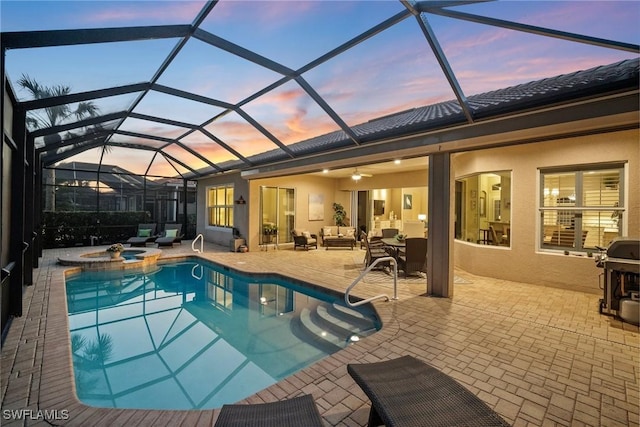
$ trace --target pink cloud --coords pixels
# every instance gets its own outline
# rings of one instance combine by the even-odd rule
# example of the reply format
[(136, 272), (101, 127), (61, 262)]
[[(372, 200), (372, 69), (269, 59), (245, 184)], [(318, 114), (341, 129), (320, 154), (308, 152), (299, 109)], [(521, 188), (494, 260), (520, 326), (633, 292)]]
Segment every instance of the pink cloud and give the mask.
[(239, 1), (228, 1), (222, 2), (216, 6), (210, 14), (208, 19), (212, 22), (226, 20), (230, 18), (242, 17), (258, 26), (264, 31), (281, 27), (292, 21), (306, 15), (312, 14), (319, 5), (315, 2), (307, 1), (268, 1), (252, 2), (252, 6), (248, 6), (245, 0)]
[(114, 23), (121, 24), (125, 22), (137, 21), (135, 23), (166, 22), (186, 21), (190, 23), (200, 11), (204, 5), (204, 1), (188, 1), (172, 2), (156, 1), (154, 2), (145, 2), (134, 4), (130, 4), (118, 2), (111, 2), (107, 3), (110, 7), (102, 10), (98, 10), (93, 14), (80, 19), (81, 21), (93, 23)]

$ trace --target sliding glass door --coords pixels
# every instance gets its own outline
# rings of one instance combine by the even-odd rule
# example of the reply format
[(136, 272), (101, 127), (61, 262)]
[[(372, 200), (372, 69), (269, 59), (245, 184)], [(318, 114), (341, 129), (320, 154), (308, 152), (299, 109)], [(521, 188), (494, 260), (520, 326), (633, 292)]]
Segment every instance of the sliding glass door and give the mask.
[(261, 189), (261, 219), (260, 226), (261, 244), (268, 244), (287, 243), (292, 241), (291, 232), (293, 230), (295, 222), (295, 191), (293, 188), (271, 187), (263, 186)]

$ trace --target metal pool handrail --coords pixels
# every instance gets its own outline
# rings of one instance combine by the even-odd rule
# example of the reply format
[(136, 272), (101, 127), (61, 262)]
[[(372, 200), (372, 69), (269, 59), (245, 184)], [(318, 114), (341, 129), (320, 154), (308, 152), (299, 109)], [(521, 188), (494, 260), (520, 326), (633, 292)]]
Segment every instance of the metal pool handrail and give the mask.
[(366, 303), (379, 299), (384, 299), (389, 302), (390, 298), (385, 294), (382, 294), (366, 299), (353, 303), (349, 299), (349, 294), (352, 289), (357, 283), (361, 281), (363, 277), (373, 269), (378, 263), (386, 261), (391, 261), (393, 265), (393, 270), (394, 292), (393, 300), (397, 300), (397, 260), (393, 257), (389, 256), (376, 259), (373, 263), (364, 270), (345, 291), (345, 301), (348, 306), (353, 307), (359, 306)]
[[(204, 239), (202, 234), (198, 234), (196, 238), (192, 241), (192, 245), (191, 246), (193, 251), (199, 253), (203, 253), (203, 247)], [(196, 249), (195, 245), (198, 240), (200, 240), (200, 249)]]
[[(201, 280), (203, 276), (203, 268), (202, 264), (195, 264), (192, 269), (191, 274), (196, 280)], [(196, 271), (199, 267), (199, 274), (196, 274)]]

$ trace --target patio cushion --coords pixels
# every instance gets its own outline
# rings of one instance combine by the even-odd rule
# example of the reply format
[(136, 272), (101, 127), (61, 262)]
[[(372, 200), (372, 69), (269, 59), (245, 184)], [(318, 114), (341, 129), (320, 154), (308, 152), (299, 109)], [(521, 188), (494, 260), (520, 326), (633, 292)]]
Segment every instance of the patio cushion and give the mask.
[(151, 229), (140, 229), (138, 232), (138, 237), (150, 237), (151, 235)]

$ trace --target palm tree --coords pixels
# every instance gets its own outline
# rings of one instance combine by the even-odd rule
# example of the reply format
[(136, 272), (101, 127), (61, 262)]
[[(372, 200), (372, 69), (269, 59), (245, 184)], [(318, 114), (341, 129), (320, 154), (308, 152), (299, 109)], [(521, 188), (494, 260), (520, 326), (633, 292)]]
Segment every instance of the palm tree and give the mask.
[[(41, 110), (33, 110), (28, 112), (26, 119), (26, 125), (30, 130), (51, 128), (60, 124), (68, 118), (74, 116), (78, 120), (88, 117), (94, 117), (98, 115), (100, 109), (91, 101), (79, 102), (74, 110), (68, 104), (46, 107)], [(67, 95), (71, 93), (71, 87), (63, 85), (48, 86), (42, 85), (27, 75), (23, 74), (17, 82), (18, 85), (29, 92), (35, 100)], [(55, 171), (52, 169), (47, 169), (45, 180), (45, 210), (55, 210)], [(60, 135), (56, 134), (51, 134), (44, 137), (45, 145), (55, 143), (61, 141)], [(70, 132), (68, 136), (74, 136)]]
[[(27, 125), (31, 130), (51, 127), (56, 126), (71, 116), (75, 116), (78, 121), (86, 117), (95, 117), (99, 112), (99, 108), (91, 101), (79, 102), (76, 109), (72, 110), (68, 104), (54, 106), (44, 108), (44, 112), (30, 111), (26, 119)], [(71, 87), (63, 85), (47, 86), (42, 85), (27, 75), (23, 74), (21, 78), (17, 82), (19, 86), (28, 91), (34, 99), (42, 99), (67, 95), (71, 93)]]

